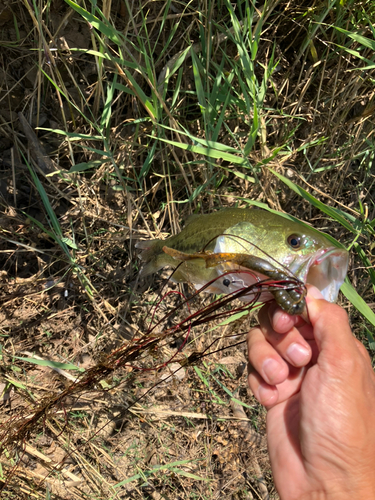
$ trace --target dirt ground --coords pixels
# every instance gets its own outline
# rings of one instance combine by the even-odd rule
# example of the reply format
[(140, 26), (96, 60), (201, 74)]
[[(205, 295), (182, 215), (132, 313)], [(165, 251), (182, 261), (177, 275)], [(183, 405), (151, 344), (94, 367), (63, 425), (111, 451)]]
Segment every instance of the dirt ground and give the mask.
[[(39, 498), (64, 499), (222, 499), (279, 498), (274, 488), (265, 439), (265, 411), (248, 390), (245, 334), (257, 318), (254, 312), (220, 325), (219, 317), (183, 332), (172, 330), (188, 316), (212, 303), (213, 296), (202, 293), (187, 306), (180, 297), (193, 294), (191, 287), (167, 282), (168, 270), (141, 280), (135, 243), (140, 239), (164, 238), (177, 231), (192, 212), (205, 212), (251, 199), (310, 222), (346, 245), (351, 241), (350, 233), (290, 190), (266, 169), (271, 166), (328, 205), (356, 209), (359, 201), (369, 206), (369, 221), (375, 218), (373, 157), (364, 166), (360, 145), (372, 140), (373, 118), (368, 112), (374, 93), (371, 74), (360, 80), (357, 73), (346, 73), (348, 60), (339, 68), (328, 60), (322, 63), (321, 73), (313, 81), (314, 61), (302, 59), (293, 67), (303, 35), (287, 10), (300, 8), (285, 2), (276, 8), (278, 22), (265, 28), (258, 59), (267, 58), (275, 40), (279, 65), (272, 84), (280, 90), (279, 103), (269, 89), (265, 100), (267, 109), (282, 109), (293, 118), (286, 122), (271, 112), (266, 116), (268, 152), (284, 141), (291, 152), (260, 167), (254, 184), (240, 167), (235, 174), (224, 167), (210, 184), (201, 172), (202, 158), (165, 148), (158, 150), (144, 179), (138, 183), (149, 152), (149, 137), (153, 130), (145, 110), (132, 94), (120, 90), (113, 99), (108, 139), (113, 155), (103, 156), (92, 125), (105, 111), (105, 95), (99, 90), (113, 77), (114, 68), (105, 62), (101, 67), (87, 50), (96, 49), (92, 26), (62, 0), (38, 4), (3, 0), (0, 4), (0, 353), (1, 422), (0, 497), (8, 499)], [(162, 2), (144, 2), (142, 6), (132, 5), (135, 23), (131, 23), (125, 1), (99, 4), (109, 11), (117, 30), (131, 34), (144, 22), (148, 23), (150, 40), (154, 40), (155, 71), (160, 73), (173, 55), (197, 38), (201, 5), (194, 2), (184, 9), (174, 1), (161, 38), (156, 37)], [(185, 113), (181, 120), (193, 134), (199, 135), (199, 108), (190, 93), (195, 77), (188, 61), (180, 84), (187, 92)], [(374, 309), (372, 282), (357, 254), (351, 253), (349, 278), (360, 296)], [(366, 321), (342, 295), (338, 302), (348, 310), (354, 333), (368, 346)], [(183, 11), (170, 53), (162, 53), (167, 36)], [(250, 155), (254, 164), (264, 159), (264, 144), (259, 144)], [(374, 248), (365, 237), (358, 238), (372, 263)], [(234, 116), (228, 116), (228, 128), (244, 127)], [(308, 158), (312, 165), (320, 158), (321, 171), (309, 172)], [(56, 129), (82, 135), (70, 141)], [(82, 170), (71, 171), (73, 156), (75, 165), (86, 165)], [(228, 43), (227, 52), (237, 58), (234, 46)], [(321, 36), (315, 44), (319, 51), (325, 43)], [(205, 190), (190, 198), (191, 193), (203, 185)], [(191, 192), (183, 173), (190, 172)], [(305, 146), (316, 139), (316, 147)], [(188, 332), (187, 344), (180, 348)]]

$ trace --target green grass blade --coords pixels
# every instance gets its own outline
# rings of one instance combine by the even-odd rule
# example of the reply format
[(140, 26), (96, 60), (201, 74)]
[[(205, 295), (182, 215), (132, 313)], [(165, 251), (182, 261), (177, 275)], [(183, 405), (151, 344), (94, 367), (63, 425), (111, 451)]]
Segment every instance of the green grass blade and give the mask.
[(157, 115), (156, 110), (151, 102), (150, 98), (148, 98), (140, 86), (134, 78), (132, 74), (125, 68), (123, 70), (126, 75), (128, 79), (131, 83), (138, 97), (141, 101), (145, 108), (149, 111), (152, 118), (155, 119)]
[(185, 150), (193, 152), (197, 154), (201, 154), (205, 156), (213, 158), (220, 159), (244, 166), (246, 168), (250, 167), (249, 161), (245, 158), (237, 156), (227, 153), (208, 147), (197, 146), (185, 144), (165, 139), (159, 137), (159, 140), (179, 148)]
[(259, 128), (258, 112), (256, 104), (254, 103), (253, 117), (253, 121), (248, 141), (247, 142), (244, 149), (244, 155), (247, 156), (250, 152), (254, 146), (257, 136)]
[(114, 43), (121, 47), (124, 42), (122, 35), (118, 32), (111, 26), (109, 26), (100, 20), (95, 16), (87, 11), (76, 3), (71, 0), (65, 0), (66, 3), (74, 10), (78, 13), (89, 23), (96, 29)]
[(141, 169), (138, 179), (139, 183), (141, 183), (145, 176), (147, 176), (149, 172), (151, 165), (153, 161), (156, 148), (157, 142), (155, 141), (147, 156), (147, 157)]
[(70, 48), (71, 52), (77, 52), (79, 53), (92, 55), (99, 58), (105, 59), (109, 61), (114, 62), (118, 64), (122, 67), (127, 67), (132, 69), (137, 70), (144, 74), (145, 69), (138, 63), (127, 60), (123, 58), (115, 57), (108, 53), (104, 53), (91, 49)]
[(173, 74), (178, 70), (185, 61), (188, 54), (191, 49), (192, 48), (188, 47), (187, 48), (183, 50), (173, 62), (173, 64), (169, 65), (168, 64), (167, 71), (165, 77), (166, 81), (168, 81)]
[(27, 161), (25, 157), (22, 155), (32, 177), (36, 188), (40, 196), (48, 215), (48, 221), (53, 231), (55, 241), (59, 244), (62, 249), (71, 262), (72, 258), (69, 250), (67, 245), (63, 240), (63, 235), (61, 227), (49, 201), (47, 194), (43, 186), (38, 177)]
[[(196, 366), (194, 366), (194, 370), (200, 379), (207, 388), (211, 396), (215, 401), (218, 404), (222, 405), (226, 405), (226, 403), (212, 388), (211, 390), (210, 384), (208, 380), (202, 370), (201, 370)], [(210, 376), (212, 376), (211, 373)]]
[(106, 131), (107, 131), (110, 123), (112, 106), (111, 108), (112, 101), (113, 102), (117, 79), (117, 73), (114, 73), (113, 80), (107, 87), (107, 94), (105, 103), (100, 122), (100, 128), (104, 137), (107, 135)]
[(32, 358), (23, 358), (25, 357), (12, 356), (16, 359), (23, 361), (41, 366), (45, 366), (54, 369), (56, 368), (62, 370), (75, 370), (80, 372), (84, 372), (86, 370), (73, 364), (69, 363), (65, 363), (57, 362), (49, 360), (43, 360)]
[(242, 173), (232, 168), (228, 169), (224, 167), (221, 167), (234, 175), (239, 178), (247, 181), (251, 183), (255, 183), (256, 181), (256, 179), (255, 178)]
[(367, 66), (364, 66), (352, 68), (347, 70), (348, 71), (358, 71), (358, 70), (362, 71), (372, 69), (375, 67), (375, 62), (362, 56), (359, 51), (354, 50), (340, 45), (336, 45), (340, 48), (344, 50), (348, 53), (352, 55), (361, 60), (367, 64)]
[(302, 188), (293, 182), (277, 172), (271, 169), (269, 169), (272, 173), (295, 192), (308, 201), (314, 206), (338, 222), (344, 227), (354, 234), (358, 234), (358, 230), (349, 223), (347, 219), (352, 220), (354, 224), (357, 220), (352, 216), (336, 208), (330, 207), (326, 205), (318, 200), (312, 195)]
[(211, 133), (211, 138), (213, 141), (217, 141), (225, 119), (225, 116), (228, 105), (231, 98), (229, 91), (228, 91), (226, 95), (220, 111), (219, 117), (215, 126), (212, 135)]
[(375, 41), (363, 36), (358, 33), (349, 31), (335, 25), (335, 29), (349, 37), (361, 45), (365, 47), (369, 48), (373, 51), (375, 51)]
[(178, 72), (177, 79), (174, 86), (173, 95), (171, 103), (171, 111), (174, 110), (176, 104), (180, 95), (181, 87), (183, 72), (183, 68), (180, 68)]
[[(179, 131), (179, 134), (187, 137), (193, 142), (199, 143), (203, 146), (227, 153), (240, 154), (238, 149), (231, 146), (220, 143), (212, 140), (208, 140), (203, 138), (197, 137), (188, 132)], [(162, 127), (170, 131), (174, 131), (174, 129), (165, 125), (159, 125)], [(148, 136), (151, 137), (153, 136)]]
[(193, 49), (191, 49), (191, 55), (193, 67), (193, 71), (196, 91), (197, 96), (200, 109), (203, 117), (205, 130), (207, 131), (208, 120), (207, 119), (207, 105), (203, 85), (200, 72), (202, 70), (200, 62)]
[(98, 136), (89, 134), (85, 134), (73, 132), (68, 132), (60, 129), (56, 129), (48, 128), (38, 127), (38, 130), (42, 130), (52, 132), (57, 134), (66, 136), (70, 138), (70, 141), (81, 140), (103, 140), (103, 136)]
[(74, 165), (70, 168), (68, 173), (74, 173), (81, 172), (99, 167), (108, 161), (109, 160), (91, 160), (93, 161), (85, 162)]
[(211, 374), (211, 377), (219, 386), (231, 399), (232, 400), (234, 400), (242, 406), (248, 408), (248, 409), (252, 409), (252, 407), (251, 406), (241, 402), (237, 399), (235, 397), (231, 391), (218, 379), (215, 375)]
[(363, 299), (356, 291), (350, 282), (348, 278), (346, 278), (344, 283), (340, 289), (345, 296), (362, 315), (375, 327), (375, 314), (365, 301)]

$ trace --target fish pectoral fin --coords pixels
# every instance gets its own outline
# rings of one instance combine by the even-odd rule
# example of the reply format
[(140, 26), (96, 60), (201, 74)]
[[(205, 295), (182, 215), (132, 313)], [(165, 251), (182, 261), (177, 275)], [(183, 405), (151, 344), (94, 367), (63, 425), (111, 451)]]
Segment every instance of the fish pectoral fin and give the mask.
[(194, 253), (190, 254), (165, 246), (162, 249), (164, 253), (170, 256), (176, 260), (178, 260), (183, 262), (192, 260), (199, 259), (207, 260), (208, 257), (209, 259), (210, 253)]

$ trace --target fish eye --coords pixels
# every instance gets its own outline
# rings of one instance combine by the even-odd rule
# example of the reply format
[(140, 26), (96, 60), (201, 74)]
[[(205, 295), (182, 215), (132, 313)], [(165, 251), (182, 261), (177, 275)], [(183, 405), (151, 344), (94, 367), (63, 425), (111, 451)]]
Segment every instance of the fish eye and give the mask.
[(290, 247), (295, 250), (299, 249), (302, 246), (303, 240), (302, 236), (297, 234), (292, 234), (287, 238), (287, 242)]
[(227, 278), (226, 277), (223, 281), (223, 285), (227, 287), (229, 287), (230, 283), (231, 283), (229, 279)]

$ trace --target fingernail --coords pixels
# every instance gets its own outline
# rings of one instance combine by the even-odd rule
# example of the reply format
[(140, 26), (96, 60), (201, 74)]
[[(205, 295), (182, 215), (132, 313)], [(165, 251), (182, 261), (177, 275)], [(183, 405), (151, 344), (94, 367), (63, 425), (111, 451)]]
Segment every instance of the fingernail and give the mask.
[(310, 357), (310, 350), (304, 346), (295, 342), (288, 347), (286, 353), (291, 362), (296, 366), (303, 366), (306, 364)]
[(266, 377), (268, 382), (272, 383), (273, 381), (278, 375), (282, 366), (279, 362), (272, 358), (267, 358), (263, 363), (263, 370), (264, 374)]
[(316, 299), (324, 299), (324, 298), (322, 294), (319, 289), (314, 286), (309, 286), (308, 291), (308, 295)]

